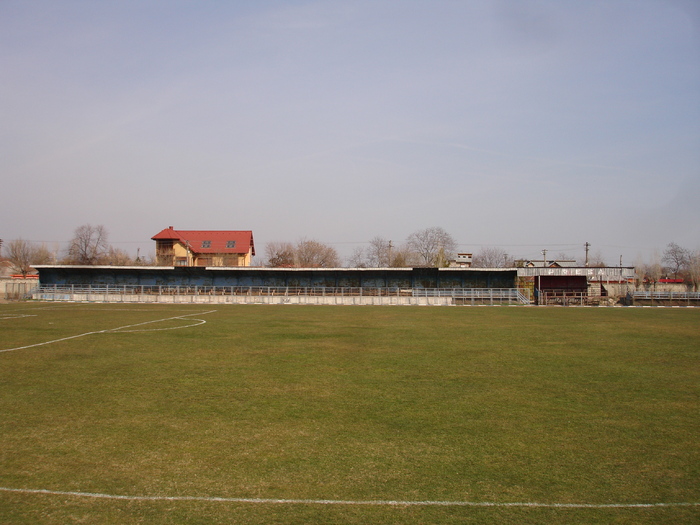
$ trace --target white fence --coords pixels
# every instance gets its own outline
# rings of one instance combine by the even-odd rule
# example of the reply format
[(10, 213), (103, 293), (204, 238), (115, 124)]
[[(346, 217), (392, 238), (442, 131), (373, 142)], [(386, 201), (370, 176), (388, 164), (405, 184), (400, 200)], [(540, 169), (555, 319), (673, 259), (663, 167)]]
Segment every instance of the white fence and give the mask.
[(636, 291), (631, 294), (632, 301), (637, 304), (645, 304), (656, 305), (654, 304), (666, 305), (691, 306), (700, 306), (700, 292), (682, 292), (660, 291)]
[(32, 299), (48, 301), (151, 303), (219, 303), (242, 304), (302, 304), (357, 305), (503, 305), (530, 304), (530, 291), (522, 289), (495, 288), (491, 289), (468, 289), (460, 288), (436, 289), (373, 288), (361, 287), (264, 287), (143, 285), (42, 285), (32, 292)]
[(687, 299), (696, 300), (700, 300), (700, 292), (681, 292), (659, 291), (636, 291), (632, 294), (635, 299), (641, 299), (672, 300), (682, 300)]
[[(165, 303), (276, 304), (361, 305), (506, 305), (531, 304), (530, 291), (526, 289), (506, 288), (388, 288), (366, 287), (302, 287), (145, 285), (38, 285), (29, 282), (25, 288), (13, 290), (13, 300), (28, 297), (36, 300), (82, 302)], [(622, 299), (622, 304), (630, 304), (635, 301), (665, 304), (691, 305), (700, 303), (700, 292), (665, 292), (638, 291), (632, 292), (626, 297), (598, 296), (587, 293), (557, 290), (540, 293), (538, 299), (540, 305), (580, 306), (611, 305)]]
[(691, 292), (635, 291), (620, 297), (608, 295), (592, 295), (588, 292), (577, 292), (566, 290), (553, 290), (540, 292), (537, 303), (541, 305), (557, 305), (566, 306), (585, 305), (589, 306), (600, 305), (612, 305), (618, 302), (629, 306), (637, 302), (649, 302), (653, 305), (656, 301), (659, 305), (697, 305), (700, 300), (700, 292)]

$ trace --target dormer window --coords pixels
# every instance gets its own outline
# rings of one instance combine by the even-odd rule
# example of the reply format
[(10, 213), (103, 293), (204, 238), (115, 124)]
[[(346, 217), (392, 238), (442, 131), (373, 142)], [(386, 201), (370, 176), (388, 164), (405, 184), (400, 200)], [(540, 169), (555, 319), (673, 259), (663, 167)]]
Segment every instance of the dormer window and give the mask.
[(228, 240), (226, 244), (226, 248), (229, 249), (235, 248), (236, 242), (237, 241), (232, 240)]
[(206, 241), (202, 241), (201, 248), (211, 248), (211, 241), (209, 240), (204, 240)]

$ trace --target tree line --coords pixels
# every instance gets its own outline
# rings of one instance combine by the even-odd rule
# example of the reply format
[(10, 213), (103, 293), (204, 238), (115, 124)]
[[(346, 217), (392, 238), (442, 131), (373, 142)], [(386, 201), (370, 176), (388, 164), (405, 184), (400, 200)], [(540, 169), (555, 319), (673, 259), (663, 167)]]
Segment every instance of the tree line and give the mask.
[[(25, 277), (34, 265), (49, 264), (101, 265), (154, 265), (154, 256), (134, 258), (125, 251), (108, 244), (108, 230), (102, 225), (95, 226), (86, 224), (76, 228), (67, 248), (62, 252), (52, 251), (44, 244), (18, 239), (8, 242), (5, 251), (15, 271)], [(411, 233), (403, 243), (397, 244), (381, 236), (375, 236), (364, 246), (356, 248), (347, 260), (348, 266), (361, 268), (402, 267), (446, 267), (456, 258), (458, 244), (452, 235), (440, 227), (430, 227)], [(671, 241), (662, 254), (655, 253), (649, 262), (637, 261), (635, 266), (640, 284), (655, 284), (664, 278), (681, 279), (696, 290), (700, 289), (700, 250), (691, 250)], [(269, 267), (294, 267), (327, 268), (343, 266), (341, 257), (333, 246), (313, 239), (303, 238), (296, 242), (271, 242), (266, 244), (263, 265)], [(472, 257), (472, 268), (500, 268), (517, 266), (519, 262), (499, 247), (484, 247)], [(599, 252), (588, 261), (588, 266), (607, 266)], [(553, 259), (559, 260), (574, 260), (562, 252)]]
[[(411, 233), (403, 243), (397, 244), (393, 241), (381, 236), (375, 236), (364, 246), (356, 248), (347, 260), (348, 266), (362, 268), (423, 267), (447, 267), (457, 254), (458, 245), (453, 236), (440, 227), (430, 227)], [(336, 250), (331, 245), (313, 240), (302, 239), (296, 243), (286, 242), (271, 242), (266, 245), (264, 265), (268, 267), (341, 267), (341, 259)], [(514, 264), (513, 259), (502, 249), (490, 247), (483, 249), (472, 258), (472, 267), (508, 267)]]
[(142, 265), (153, 264), (153, 257), (142, 258), (138, 256), (134, 258), (125, 251), (108, 244), (108, 230), (102, 225), (95, 226), (88, 224), (75, 228), (74, 234), (65, 251), (61, 252), (50, 250), (45, 243), (38, 243), (25, 240), (21, 238), (8, 242), (5, 250), (7, 259), (11, 262), (13, 269), (24, 277), (31, 271), (32, 266), (46, 264), (104, 265)]
[[(457, 244), (453, 237), (440, 227), (432, 227), (412, 233), (402, 245), (396, 245), (391, 241), (379, 236), (374, 237), (367, 246), (356, 248), (348, 260), (349, 267), (393, 267), (424, 266), (446, 266), (455, 255)], [(272, 242), (267, 244), (265, 250), (265, 267), (341, 267), (341, 259), (335, 248), (319, 241), (303, 239), (296, 243), (284, 242)]]
[(654, 253), (648, 262), (638, 261), (635, 267), (639, 284), (645, 283), (654, 286), (662, 279), (678, 279), (691, 286), (696, 292), (700, 287), (700, 250), (692, 250), (681, 246), (672, 241), (661, 254)]

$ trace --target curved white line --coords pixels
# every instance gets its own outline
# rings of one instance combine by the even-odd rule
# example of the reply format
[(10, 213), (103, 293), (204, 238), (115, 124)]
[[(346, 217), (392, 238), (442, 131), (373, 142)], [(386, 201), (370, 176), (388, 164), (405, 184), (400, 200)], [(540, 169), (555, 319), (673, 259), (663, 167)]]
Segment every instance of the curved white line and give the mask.
[(110, 330), (110, 332), (121, 333), (149, 332), (156, 331), (160, 331), (181, 329), (191, 327), (198, 326), (206, 323), (206, 320), (194, 319), (194, 321), (199, 321), (192, 324), (180, 326), (164, 328), (157, 328), (137, 330), (122, 330), (118, 329)]
[[(129, 330), (125, 330), (123, 329), (176, 319), (182, 319), (186, 317), (190, 317), (196, 315), (203, 315), (215, 312), (217, 310), (210, 310), (212, 311), (200, 312), (172, 317), (139, 323), (124, 326), (115, 328), (89, 332), (85, 333), (58, 339), (24, 346), (6, 349), (0, 349), (0, 353), (32, 348), (82, 337), (89, 335), (114, 332), (115, 333), (120, 331), (129, 332)], [(196, 326), (204, 323), (200, 322), (189, 326)], [(145, 330), (134, 330), (137, 331), (147, 331)]]
[[(161, 319), (143, 322), (124, 326), (111, 329), (102, 330), (94, 333), (101, 333), (123, 331), (127, 331), (123, 329), (139, 326), (177, 319), (182, 319), (186, 317), (191, 317), (195, 315), (204, 315), (215, 312), (217, 310), (210, 310), (212, 311), (200, 312), (190, 314), (177, 316)], [(202, 324), (201, 322), (196, 324)]]
[(569, 503), (508, 502), (444, 501), (357, 500), (301, 499), (245, 498), (192, 496), (143, 496), (117, 495), (98, 493), (67, 491), (57, 491), (42, 489), (25, 489), (0, 487), (0, 491), (33, 494), (40, 494), (94, 498), (124, 500), (155, 501), (201, 501), (243, 503), (274, 504), (306, 504), (329, 505), (404, 506), (454, 506), (477, 507), (533, 507), (556, 508), (647, 508), (700, 506), (700, 503), (617, 503), (605, 504)]

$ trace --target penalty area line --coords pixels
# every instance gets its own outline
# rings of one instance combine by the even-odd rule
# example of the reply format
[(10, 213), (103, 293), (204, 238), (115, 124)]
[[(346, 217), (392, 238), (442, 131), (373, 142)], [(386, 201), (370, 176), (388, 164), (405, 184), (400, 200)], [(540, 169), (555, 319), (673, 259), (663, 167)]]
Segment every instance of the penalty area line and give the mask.
[(700, 506), (700, 503), (614, 503), (606, 504), (570, 503), (507, 502), (428, 501), (374, 500), (349, 500), (248, 498), (192, 496), (159, 496), (117, 495), (98, 493), (67, 491), (58, 491), (42, 489), (27, 489), (0, 487), (0, 491), (18, 493), (81, 497), (88, 498), (139, 501), (192, 501), (238, 503), (263, 504), (300, 504), (323, 505), (376, 506), (433, 506), (456, 507), (520, 507), (590, 509), (623, 508), (644, 508), (687, 507)]

